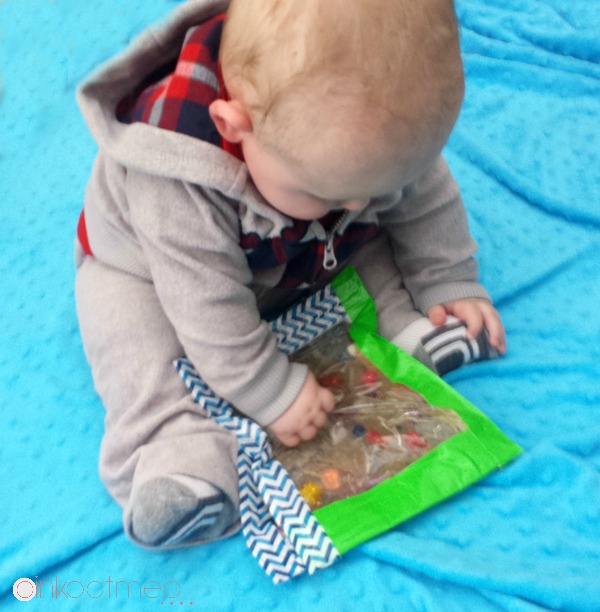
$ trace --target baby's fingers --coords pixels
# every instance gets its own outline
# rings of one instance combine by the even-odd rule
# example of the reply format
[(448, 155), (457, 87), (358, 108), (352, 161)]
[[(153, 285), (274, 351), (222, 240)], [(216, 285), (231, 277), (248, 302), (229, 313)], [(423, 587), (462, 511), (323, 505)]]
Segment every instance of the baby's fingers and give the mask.
[(323, 411), (319, 411), (313, 418), (313, 423), (317, 428), (321, 428), (326, 426), (328, 422), (328, 413)]
[(437, 326), (442, 325), (446, 322), (447, 316), (446, 308), (442, 305), (436, 305), (429, 308), (427, 312), (427, 315), (433, 325)]
[(488, 334), (489, 344), (499, 352), (499, 353), (504, 354), (506, 353), (506, 341), (505, 330), (499, 315), (495, 309), (491, 306), (483, 311), (484, 324)]
[(484, 316), (479, 303), (466, 301), (464, 302), (455, 302), (451, 311), (453, 315), (460, 319), (466, 324), (468, 337), (472, 339), (476, 338), (481, 332), (484, 326)]
[(309, 425), (300, 430), (299, 436), (301, 440), (306, 441), (310, 440), (316, 436), (318, 432), (317, 426), (313, 425)]
[(331, 390), (321, 386), (319, 393), (319, 406), (321, 411), (330, 412), (335, 408), (335, 397)]
[(284, 445), (288, 447), (293, 447), (298, 446), (303, 439), (297, 434), (286, 433), (284, 434), (276, 434), (279, 441)]

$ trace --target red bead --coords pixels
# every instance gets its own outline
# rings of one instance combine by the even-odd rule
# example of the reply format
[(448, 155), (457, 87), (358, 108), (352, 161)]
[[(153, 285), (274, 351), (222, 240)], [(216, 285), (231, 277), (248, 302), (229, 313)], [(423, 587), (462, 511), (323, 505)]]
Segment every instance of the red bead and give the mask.
[(323, 376), (318, 379), (319, 384), (324, 387), (329, 388), (340, 388), (343, 384), (343, 377), (339, 374), (334, 373), (332, 374), (328, 374)]
[(382, 435), (378, 432), (374, 430), (368, 430), (365, 436), (365, 439), (368, 444), (373, 444), (384, 445), (385, 441)]
[(404, 434), (403, 438), (410, 450), (416, 450), (426, 448), (428, 445), (427, 441), (423, 438), (420, 434), (413, 430), (412, 430)]
[(370, 370), (366, 370), (362, 375), (360, 380), (364, 384), (371, 384), (377, 382), (378, 382), (379, 378), (378, 374), (375, 372)]

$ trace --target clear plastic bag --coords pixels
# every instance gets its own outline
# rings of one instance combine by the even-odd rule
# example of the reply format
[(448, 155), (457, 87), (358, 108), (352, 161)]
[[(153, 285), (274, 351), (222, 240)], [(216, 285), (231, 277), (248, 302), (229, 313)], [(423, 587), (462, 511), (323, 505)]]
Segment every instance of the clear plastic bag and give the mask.
[(349, 336), (346, 324), (339, 324), (293, 355), (292, 360), (304, 363), (313, 371), (322, 386), (329, 388), (336, 396), (336, 407), (330, 418), (328, 427), (321, 430), (315, 438), (294, 448), (288, 448), (273, 439), (274, 454), (287, 470), (302, 495), (313, 510), (342, 499), (362, 493), (396, 474), (445, 440), (467, 428), (454, 411), (431, 406), (417, 393), (404, 385), (392, 382), (359, 353)]

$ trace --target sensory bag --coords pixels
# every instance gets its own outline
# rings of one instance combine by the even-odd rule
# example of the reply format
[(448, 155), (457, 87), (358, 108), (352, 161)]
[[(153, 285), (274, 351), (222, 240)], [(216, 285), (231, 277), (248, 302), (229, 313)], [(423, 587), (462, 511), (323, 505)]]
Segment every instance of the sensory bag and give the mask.
[(284, 446), (256, 423), (237, 412), (233, 406), (212, 392), (189, 361), (181, 358), (175, 365), (202, 412), (237, 437), (239, 445), (238, 462), (241, 526), (248, 548), (275, 584), (329, 566), (349, 550), (377, 536), (463, 490), (516, 457), (522, 450), (498, 429), (491, 420), (425, 366), (377, 334), (375, 304), (351, 266), (335, 277), (330, 285), (289, 309), (270, 323), (278, 348), (292, 360), (306, 363), (322, 385), (332, 390), (337, 401), (328, 425), (315, 438), (291, 449)]

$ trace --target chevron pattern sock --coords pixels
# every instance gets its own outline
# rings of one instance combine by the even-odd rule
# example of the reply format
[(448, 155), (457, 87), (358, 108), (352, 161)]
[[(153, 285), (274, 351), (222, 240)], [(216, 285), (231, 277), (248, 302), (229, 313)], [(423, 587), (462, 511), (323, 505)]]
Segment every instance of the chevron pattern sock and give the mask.
[(393, 342), (440, 375), (444, 375), (453, 370), (472, 362), (496, 358), (499, 354), (489, 345), (487, 334), (484, 329), (475, 339), (468, 338), (466, 324), (454, 317), (448, 316), (446, 324), (439, 326), (434, 326), (425, 316), (412, 323), (394, 338)]
[(151, 546), (175, 546), (202, 540), (207, 541), (219, 537), (235, 520), (232, 503), (222, 491), (206, 481), (185, 475), (176, 474), (166, 477), (160, 477), (147, 481), (133, 491), (131, 503), (131, 530), (133, 535), (140, 543)]

